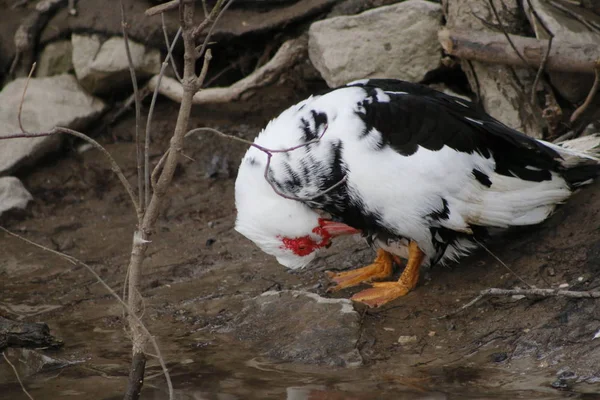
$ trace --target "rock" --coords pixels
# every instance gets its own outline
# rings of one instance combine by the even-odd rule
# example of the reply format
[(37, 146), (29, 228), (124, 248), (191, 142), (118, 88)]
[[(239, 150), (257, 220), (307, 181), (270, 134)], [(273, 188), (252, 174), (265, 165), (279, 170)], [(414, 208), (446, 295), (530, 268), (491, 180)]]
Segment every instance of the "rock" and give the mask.
[[(591, 29), (589, 24), (585, 24), (547, 2), (538, 0), (523, 1), (523, 6), (530, 22), (533, 27), (537, 38), (548, 39), (551, 33), (555, 40), (568, 42), (576, 44), (593, 43), (600, 43), (600, 33)], [(557, 72), (549, 72), (550, 81), (560, 94), (572, 103), (577, 103), (585, 99), (593, 83), (594, 78), (593, 74), (585, 75), (581, 74)], [(589, 13), (583, 15), (580, 7), (570, 7), (566, 4), (561, 5), (570, 10), (576, 15), (580, 14), (582, 18), (600, 24), (600, 16)]]
[[(131, 80), (124, 39), (120, 37), (113, 37), (103, 42), (99, 35), (85, 35), (73, 34), (71, 40), (73, 48), (73, 55), (72, 60), (77, 78), (83, 87), (93, 93), (107, 93), (112, 90), (116, 90), (125, 85), (131, 85)], [(159, 73), (162, 62), (160, 52), (155, 49), (150, 49), (130, 39), (129, 43), (132, 62), (135, 68), (138, 79), (151, 76)]]
[(301, 291), (268, 291), (259, 296), (245, 301), (245, 307), (235, 322), (238, 337), (242, 340), (249, 340), (262, 349), (267, 356), (277, 360), (310, 364), (322, 364), (334, 366), (357, 366), (362, 364), (362, 358), (356, 348), (360, 329), (359, 316), (348, 299), (328, 299), (313, 293)]
[(70, 40), (62, 40), (60, 41), (52, 42), (45, 46), (38, 59), (36, 69), (36, 77), (45, 77), (63, 74), (69, 72), (73, 69), (72, 58), (72, 45)]
[(400, 336), (397, 341), (400, 345), (405, 345), (409, 344), (416, 343), (418, 340), (417, 336)]
[(424, 0), (409, 0), (398, 4), (373, 9), (354, 16), (340, 16), (313, 23), (309, 30), (309, 56), (311, 61), (330, 87), (335, 87), (357, 79), (382, 77), (395, 78), (416, 82), (422, 80), (427, 72), (438, 67), (441, 59), (441, 48), (437, 38), (437, 32), (440, 28), (442, 15), (441, 6)]
[[(468, 78), (472, 90), (479, 98), (485, 110), (491, 115), (503, 123), (532, 137), (541, 138), (547, 125), (542, 116), (542, 108), (537, 104), (531, 104), (530, 93), (535, 77), (535, 72), (529, 68), (519, 68), (494, 64), (490, 64), (474, 61), (462, 60), (461, 65)], [(470, 0), (454, 0), (446, 2), (447, 8), (446, 16), (448, 29), (465, 30), (475, 33), (478, 31), (497, 32), (495, 28), (488, 25), (486, 21), (498, 23), (488, 2), (474, 2)], [(499, 0), (493, 0), (503, 25), (508, 33), (524, 34), (520, 8), (516, 1), (506, 2)], [(552, 96), (552, 93), (545, 90), (548, 85), (539, 84), (544, 89), (537, 97)]]
[[(46, 355), (39, 351), (22, 348), (10, 348), (5, 351), (6, 356), (16, 368), (21, 378), (33, 375), (38, 373), (42, 373), (64, 368), (77, 363), (53, 358)], [(8, 378), (8, 381), (14, 381), (14, 372), (10, 371), (0, 371), (0, 378), (5, 382), (7, 381), (1, 378)]]
[(27, 190), (19, 179), (15, 177), (0, 177), (0, 215), (6, 211), (13, 209), (25, 209), (29, 201), (33, 199), (32, 195)]
[[(82, 89), (73, 76), (64, 74), (45, 78), (34, 78), (30, 80), (22, 111), (22, 123), (25, 130), (29, 132), (42, 132), (51, 130), (54, 126), (61, 126), (76, 129), (82, 129), (105, 108), (105, 104), (100, 100), (88, 94)], [(11, 139), (2, 141), (0, 147), (0, 175), (8, 173), (27, 163), (31, 163), (41, 156), (58, 148), (62, 140), (62, 134), (43, 137)], [(18, 121), (18, 112), (24, 87), (26, 82), (26, 77), (10, 82), (0, 93), (0, 137), (21, 132)]]
[(19, 321), (14, 321), (0, 316), (0, 351), (4, 351), (8, 347), (34, 347), (57, 348), (62, 346), (63, 342), (57, 339), (50, 334), (50, 330), (47, 324), (43, 323), (35, 323)]
[[(237, 1), (224, 13), (213, 31), (212, 40), (219, 43), (248, 34), (266, 34), (270, 31), (276, 31), (326, 11), (339, 0), (300, 0), (267, 7), (235, 7)], [(44, 44), (66, 36), (73, 32), (101, 32), (107, 36), (122, 36), (121, 17), (119, 7), (112, 7), (113, 3), (94, 1), (85, 3), (85, 7), (78, 7), (78, 14), (76, 18), (69, 15), (68, 7), (61, 8), (53, 15), (40, 35), (40, 43)], [(143, 13), (154, 4), (146, 0), (129, 0), (124, 5), (129, 25), (129, 37), (149, 46), (163, 50), (165, 45), (160, 16), (148, 17)], [(179, 27), (179, 13), (174, 10), (164, 14), (167, 30), (170, 38), (173, 38)], [(13, 10), (5, 6), (2, 23), (7, 18), (7, 25), (13, 25), (12, 18), (20, 20), (25, 12), (20, 9)], [(200, 1), (196, 6), (194, 21), (196, 27), (204, 19)], [(0, 53), (0, 62), (6, 58), (11, 61), (15, 51), (9, 48), (7, 54)], [(177, 52), (184, 50), (181, 39), (176, 48)], [(9, 36), (6, 40), (10, 45), (13, 41), (13, 37)], [(201, 36), (200, 41), (205, 39)]]

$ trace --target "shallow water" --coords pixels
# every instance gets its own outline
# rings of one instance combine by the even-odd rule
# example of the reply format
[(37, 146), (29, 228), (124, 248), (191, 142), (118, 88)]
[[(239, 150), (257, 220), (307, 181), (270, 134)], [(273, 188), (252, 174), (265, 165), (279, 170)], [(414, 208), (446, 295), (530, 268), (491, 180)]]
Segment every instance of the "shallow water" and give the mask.
[[(174, 386), (174, 399), (207, 400), (267, 399), (306, 400), (337, 400), (408, 399), (427, 400), (460, 399), (549, 399), (561, 398), (582, 399), (600, 399), (598, 392), (600, 386), (584, 384), (562, 391), (550, 387), (551, 376), (533, 373), (512, 374), (501, 369), (468, 367), (469, 361), (465, 360), (465, 366), (427, 369), (416, 368), (409, 371), (404, 367), (395, 368), (388, 365), (385, 369), (377, 365), (349, 369), (275, 363), (258, 358), (243, 360), (245, 351), (232, 347), (230, 352), (222, 350), (218, 352), (198, 350), (198, 359), (204, 357), (203, 361), (185, 358), (169, 367)], [(80, 363), (26, 377), (25, 384), (28, 390), (36, 400), (65, 398), (80, 399), (116, 400), (121, 398), (126, 382), (124, 367), (128, 360), (117, 360), (121, 363), (92, 364), (82, 359)], [(141, 399), (167, 399), (168, 395), (164, 378), (155, 360), (150, 360)], [(12, 383), (0, 384), (1, 399), (18, 399), (25, 398), (18, 384), (12, 379)], [(1, 377), (7, 377), (8, 371), (0, 369)], [(519, 370), (528, 369), (520, 365)], [(59, 356), (58, 351), (51, 355)]]

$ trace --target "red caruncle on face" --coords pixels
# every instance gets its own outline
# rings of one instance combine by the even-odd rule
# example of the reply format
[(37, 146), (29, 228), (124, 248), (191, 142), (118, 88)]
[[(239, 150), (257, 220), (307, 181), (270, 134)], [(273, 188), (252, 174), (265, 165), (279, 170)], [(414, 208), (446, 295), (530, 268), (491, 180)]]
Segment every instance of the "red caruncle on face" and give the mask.
[(307, 235), (294, 238), (283, 237), (281, 240), (283, 244), (282, 247), (291, 250), (295, 255), (302, 256), (306, 256), (323, 247), (327, 247), (330, 243), (331, 236), (324, 227), (325, 223), (325, 220), (319, 218), (319, 225), (311, 231), (321, 238), (317, 243), (311, 235)]

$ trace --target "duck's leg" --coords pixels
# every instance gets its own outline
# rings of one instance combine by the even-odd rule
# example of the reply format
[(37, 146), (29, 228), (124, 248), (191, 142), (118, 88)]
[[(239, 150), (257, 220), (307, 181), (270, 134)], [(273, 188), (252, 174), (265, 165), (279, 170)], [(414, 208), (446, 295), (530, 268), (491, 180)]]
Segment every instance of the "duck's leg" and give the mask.
[(373, 263), (364, 267), (348, 271), (338, 273), (334, 273), (330, 271), (326, 272), (330, 280), (338, 284), (327, 291), (334, 292), (349, 287), (355, 286), (361, 283), (375, 280), (388, 278), (392, 273), (392, 265), (394, 258), (392, 254), (381, 249), (378, 249), (376, 258)]
[(354, 295), (351, 299), (358, 302), (361, 302), (371, 307), (377, 307), (382, 305), (397, 298), (405, 295), (415, 287), (418, 281), (419, 275), (419, 269), (425, 257), (425, 255), (414, 241), (411, 241), (409, 245), (409, 256), (407, 264), (403, 272), (398, 281), (390, 282), (379, 282), (371, 284), (373, 287), (360, 292)]

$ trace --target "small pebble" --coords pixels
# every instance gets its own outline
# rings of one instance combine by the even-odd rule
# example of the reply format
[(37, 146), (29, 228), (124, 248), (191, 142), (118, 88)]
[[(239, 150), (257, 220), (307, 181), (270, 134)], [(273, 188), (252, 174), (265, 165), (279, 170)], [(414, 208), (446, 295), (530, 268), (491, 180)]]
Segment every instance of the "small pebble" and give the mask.
[(436, 332), (434, 331), (430, 331), (428, 334), (429, 337), (434, 337), (436, 334)]
[(569, 385), (568, 382), (563, 379), (557, 379), (557, 380), (551, 383), (551, 387), (555, 389), (562, 390), (567, 390), (569, 389)]
[(584, 281), (584, 277), (581, 276), (576, 279), (580, 282), (583, 282)]
[(207, 225), (208, 225), (209, 228), (213, 228), (215, 225), (214, 221), (209, 221)]
[(404, 345), (417, 342), (417, 336), (400, 336), (397, 341), (399, 344)]
[(565, 288), (569, 287), (569, 284), (567, 283), (563, 283), (558, 286), (560, 288)]
[(382, 328), (386, 331), (395, 331), (395, 329), (393, 328), (387, 327)]
[(547, 274), (550, 276), (554, 276), (556, 275), (555, 271), (553, 267), (549, 267), (547, 270)]

